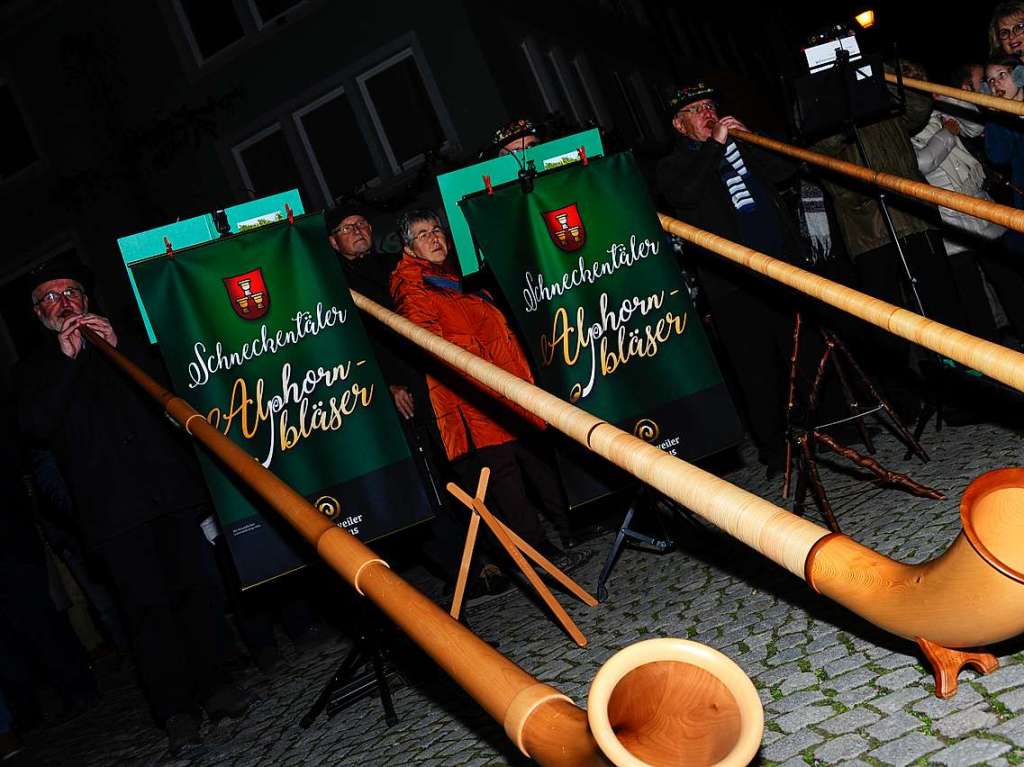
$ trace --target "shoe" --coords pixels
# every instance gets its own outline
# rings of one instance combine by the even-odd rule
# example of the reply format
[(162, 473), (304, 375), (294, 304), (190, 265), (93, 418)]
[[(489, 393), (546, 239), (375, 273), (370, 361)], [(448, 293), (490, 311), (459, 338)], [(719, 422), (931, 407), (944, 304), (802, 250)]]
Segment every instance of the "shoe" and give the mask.
[(21, 752), (23, 747), (17, 734), (12, 730), (8, 730), (0, 733), (0, 761), (5, 761), (14, 757)]
[(202, 742), (199, 732), (199, 723), (195, 717), (188, 713), (174, 714), (166, 721), (164, 726), (168, 736), (168, 752), (173, 757), (178, 757), (196, 746), (200, 746)]
[(231, 683), (226, 683), (218, 688), (202, 702), (202, 706), (211, 721), (217, 721), (224, 718), (239, 718), (245, 714), (252, 702), (251, 695)]
[(568, 574), (581, 567), (592, 558), (594, 552), (590, 549), (577, 549), (570, 552), (565, 552), (556, 558), (552, 559), (552, 563), (560, 570), (564, 573)]
[(505, 574), (497, 564), (485, 564), (480, 571), (480, 576), (474, 585), (478, 589), (481, 596), (495, 597), (511, 589), (512, 585), (505, 576)]

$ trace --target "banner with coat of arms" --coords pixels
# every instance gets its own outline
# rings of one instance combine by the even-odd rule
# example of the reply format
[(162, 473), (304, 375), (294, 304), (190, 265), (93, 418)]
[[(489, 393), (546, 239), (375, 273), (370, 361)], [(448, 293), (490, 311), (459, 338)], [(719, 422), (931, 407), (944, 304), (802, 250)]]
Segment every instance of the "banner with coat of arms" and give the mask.
[[(214, 425), (348, 532), (367, 542), (423, 520), (432, 513), (400, 426), (389, 390), (381, 375), (337, 257), (326, 242), (322, 215), (313, 215), (277, 223), (138, 263), (131, 267), (175, 389)], [(199, 460), (244, 588), (296, 569), (314, 558), (304, 542), (201, 448)]]
[[(519, 324), (545, 389), (677, 456), (692, 460), (737, 444), (742, 437), (742, 428), (671, 249), (631, 153), (622, 153), (539, 174), (531, 190), (516, 182), (462, 199), (461, 207), (472, 232)], [(577, 505), (608, 491), (608, 470), (595, 464), (582, 473), (562, 470), (571, 504)], [(588, 465), (588, 459), (578, 456), (574, 463)]]

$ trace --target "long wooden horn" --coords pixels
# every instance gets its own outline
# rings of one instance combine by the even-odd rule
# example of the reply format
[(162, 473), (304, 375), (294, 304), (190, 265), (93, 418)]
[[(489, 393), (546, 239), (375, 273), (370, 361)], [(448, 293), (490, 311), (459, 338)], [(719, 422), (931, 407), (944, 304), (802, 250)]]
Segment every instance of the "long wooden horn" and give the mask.
[(166, 389), (92, 331), (83, 327), (83, 335), (162, 406), (169, 416), (209, 450), (298, 531), (357, 592), (371, 600), (499, 723), (522, 752), (540, 764), (552, 767), (659, 767), (683, 763), (704, 767), (740, 767), (749, 763), (757, 753), (763, 732), (763, 709), (752, 682), (733, 661), (708, 647), (684, 640), (653, 640), (636, 644), (613, 656), (596, 675), (588, 713), (576, 707), (567, 696), (542, 683), (491, 647), (401, 578), (367, 546), (320, 514), (309, 502), (214, 427), (187, 402)]
[(991, 221), (1017, 231), (1024, 232), (1024, 211), (1008, 206), (937, 187), (897, 175), (871, 170), (855, 163), (848, 162), (741, 129), (731, 129), (729, 135), (741, 140), (856, 179), (911, 198), (935, 204)]
[[(834, 599), (881, 628), (909, 639), (924, 639), (946, 648), (974, 647), (1001, 641), (1024, 632), (1024, 479), (1024, 470), (1006, 470), (982, 475), (966, 491), (962, 508), (965, 529), (946, 553), (935, 560), (919, 565), (906, 565), (884, 557), (841, 534), (835, 534), (645, 442), (417, 326), (353, 291), (356, 306), (451, 366), (547, 421), (555, 428), (697, 514), (801, 578), (819, 592)], [(921, 334), (929, 337), (943, 326), (917, 317), (924, 324)], [(1024, 386), (1024, 366), (1005, 364), (1017, 374), (1009, 377)], [(878, 302), (892, 316), (898, 308)], [(964, 334), (961, 343), (980, 341)], [(990, 343), (997, 350), (1022, 357)]]
[[(966, 90), (903, 76), (902, 81), (905, 86), (912, 89), (927, 93), (946, 96), (987, 108), (1024, 116), (1024, 102)], [(898, 80), (894, 73), (885, 73), (885, 79), (889, 82), (895, 84)]]
[(992, 342), (981, 339), (807, 271), (659, 212), (660, 221), (664, 230), (685, 240), (870, 323), (891, 333), (956, 361), (1024, 393), (1024, 354)]

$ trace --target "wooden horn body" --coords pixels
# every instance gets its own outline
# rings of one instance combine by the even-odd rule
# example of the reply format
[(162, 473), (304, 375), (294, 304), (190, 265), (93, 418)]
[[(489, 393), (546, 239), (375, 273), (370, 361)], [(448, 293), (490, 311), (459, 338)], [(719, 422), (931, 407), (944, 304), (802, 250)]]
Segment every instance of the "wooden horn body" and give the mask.
[[(682, 645), (675, 649), (665, 646), (655, 658), (650, 652), (614, 656), (612, 670), (621, 681), (608, 687), (609, 671), (603, 671), (601, 689), (612, 689), (610, 721), (618, 722), (625, 714), (638, 739), (637, 755), (619, 745), (610, 756), (602, 752), (597, 740), (612, 742), (616, 734), (599, 729), (592, 733), (593, 719), (558, 691), (536, 679), (486, 643), (393, 572), (372, 550), (317, 511), (309, 502), (214, 427), (188, 403), (167, 390), (85, 326), (82, 334), (164, 408), (167, 414), (207, 448), (314, 546), (320, 557), (362, 595), (370, 599), (498, 722), (521, 751), (538, 763), (550, 767), (667, 766), (679, 763), (667, 759), (674, 751), (658, 745), (665, 733), (676, 733), (695, 746), (687, 752), (695, 757), (703, 751), (716, 761), (686, 761), (689, 765), (745, 765), (756, 753), (763, 731), (763, 713), (752, 683), (735, 664), (719, 652), (686, 640), (658, 640)], [(657, 706), (624, 707), (625, 700), (659, 701)], [(719, 753), (729, 754), (729, 762), (716, 758)]]
[(707, 250), (859, 318), (893, 334), (947, 357), (1024, 393), (1024, 354), (955, 329), (769, 256), (666, 215), (658, 214), (663, 229)]
[(982, 218), (1020, 232), (1024, 232), (1024, 211), (1011, 207), (892, 174), (871, 170), (863, 166), (842, 160), (740, 129), (731, 129), (729, 135), (738, 139), (853, 178), (858, 180), (902, 195), (962, 212), (972, 216)]
[[(942, 95), (980, 106), (986, 108), (1024, 116), (1024, 102), (971, 91), (966, 91), (953, 87), (906, 77), (902, 77), (904, 87), (935, 95)], [(885, 73), (885, 78), (889, 83), (897, 84), (897, 76), (892, 73)]]
[[(1024, 632), (1024, 560), (1024, 549), (1024, 468), (991, 472), (977, 479), (964, 495), (964, 531), (946, 553), (929, 563), (903, 565), (788, 511), (638, 439), (387, 310), (353, 290), (357, 306), (454, 368), (544, 419), (555, 428), (712, 523), (879, 627), (903, 637), (928, 639), (946, 647), (972, 647), (1002, 641)], [(1015, 356), (1010, 379), (1024, 386), (1024, 356), (990, 343), (994, 348)], [(889, 308), (884, 314), (903, 310), (863, 297)]]

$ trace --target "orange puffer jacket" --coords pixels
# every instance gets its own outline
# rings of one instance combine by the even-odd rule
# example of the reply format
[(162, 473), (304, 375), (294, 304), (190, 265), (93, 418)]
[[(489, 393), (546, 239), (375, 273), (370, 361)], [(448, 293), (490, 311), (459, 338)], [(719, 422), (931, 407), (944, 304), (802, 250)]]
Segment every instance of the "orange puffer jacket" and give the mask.
[[(445, 267), (405, 255), (392, 274), (390, 287), (396, 310), (412, 322), (532, 383), (533, 378), (523, 351), (503, 315), (486, 292), (463, 293), (459, 278)], [(427, 374), (429, 393), (439, 430), (449, 459), (453, 460), (472, 450), (515, 440), (528, 423), (544, 429), (544, 422), (504, 398), (494, 394), (439, 363), (438, 368)]]

